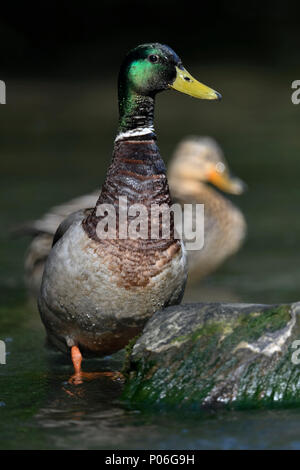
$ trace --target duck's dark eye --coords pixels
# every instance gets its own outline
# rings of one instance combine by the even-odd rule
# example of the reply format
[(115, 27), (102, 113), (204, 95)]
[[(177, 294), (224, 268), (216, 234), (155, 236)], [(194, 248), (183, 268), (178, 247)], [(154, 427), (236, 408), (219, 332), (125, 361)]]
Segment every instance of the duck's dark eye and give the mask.
[(148, 60), (153, 63), (157, 63), (159, 59), (158, 55), (149, 55)]

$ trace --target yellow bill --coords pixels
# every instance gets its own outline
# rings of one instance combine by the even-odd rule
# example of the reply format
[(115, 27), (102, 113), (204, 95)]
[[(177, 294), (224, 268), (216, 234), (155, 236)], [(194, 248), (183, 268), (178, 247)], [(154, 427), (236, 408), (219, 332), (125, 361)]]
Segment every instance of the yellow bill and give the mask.
[(201, 83), (194, 78), (193, 78), (191, 74), (184, 69), (180, 69), (179, 67), (176, 67), (177, 74), (174, 82), (170, 87), (178, 91), (200, 99), (215, 100), (219, 100), (222, 98), (221, 94), (214, 90)]

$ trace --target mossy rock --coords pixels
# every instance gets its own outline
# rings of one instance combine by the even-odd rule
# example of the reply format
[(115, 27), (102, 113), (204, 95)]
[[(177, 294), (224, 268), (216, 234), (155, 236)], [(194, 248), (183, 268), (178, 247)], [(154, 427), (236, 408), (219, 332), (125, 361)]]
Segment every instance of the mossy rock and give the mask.
[(199, 303), (181, 305), (158, 312), (150, 319), (131, 351), (128, 363), (127, 378), (123, 398), (133, 404), (145, 407), (153, 406), (164, 407), (200, 407), (220, 404), (233, 407), (249, 407), (300, 406), (300, 357), (297, 352), (300, 348), (294, 341), (300, 340), (300, 326), (299, 321), (300, 303), (279, 305)]

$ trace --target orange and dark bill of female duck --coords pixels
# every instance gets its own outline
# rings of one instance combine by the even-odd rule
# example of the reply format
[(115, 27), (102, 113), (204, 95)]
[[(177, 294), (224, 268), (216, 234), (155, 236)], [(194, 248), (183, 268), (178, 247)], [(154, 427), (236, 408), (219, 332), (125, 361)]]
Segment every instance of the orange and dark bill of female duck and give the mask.
[(242, 194), (247, 188), (247, 186), (240, 178), (234, 177), (227, 171), (221, 172), (220, 173), (217, 169), (213, 169), (208, 173), (207, 180), (214, 185), (223, 191), (233, 194), (238, 195)]

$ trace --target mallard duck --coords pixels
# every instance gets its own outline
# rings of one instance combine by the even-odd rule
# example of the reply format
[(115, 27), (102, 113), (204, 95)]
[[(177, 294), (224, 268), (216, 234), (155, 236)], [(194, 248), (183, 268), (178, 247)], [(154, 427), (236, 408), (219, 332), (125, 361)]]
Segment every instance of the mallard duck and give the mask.
[(124, 237), (122, 224), (118, 224), (114, 235), (111, 223), (105, 224), (106, 230), (99, 231), (111, 209), (118, 217), (123, 209), (120, 198), (127, 198), (129, 208), (125, 215), (129, 218), (129, 209), (138, 202), (149, 210), (152, 204), (172, 205), (167, 180), (165, 166), (158, 150), (153, 122), (155, 97), (158, 92), (173, 89), (201, 99), (220, 100), (220, 94), (197, 81), (185, 70), (180, 59), (172, 49), (165, 45), (155, 43), (140, 45), (128, 53), (120, 69), (118, 86), (119, 108), (119, 126), (114, 145), (112, 162), (109, 168), (99, 197), (94, 208), (77, 212), (63, 221), (54, 236), (53, 245), (46, 262), (38, 302), (39, 311), (47, 332), (48, 341), (61, 351), (71, 355), (74, 368), (74, 377), (82, 378), (81, 361), (84, 354), (101, 356), (113, 353), (123, 348), (131, 338), (137, 335), (154, 312), (167, 306), (178, 304), (183, 296), (187, 275), (187, 265), (183, 242), (175, 236), (174, 225), (171, 218), (169, 238), (152, 238)]
[(207, 137), (188, 137), (179, 144), (171, 160), (168, 171), (168, 179), (173, 199), (182, 205), (200, 203), (204, 204), (204, 247), (199, 250), (187, 250), (188, 262), (188, 277), (190, 284), (203, 278), (213, 271), (230, 256), (237, 252), (245, 238), (246, 230), (246, 223), (242, 212), (220, 193), (206, 183), (211, 183), (223, 191), (237, 195), (242, 193), (246, 186), (241, 179), (231, 176), (221, 148), (214, 139)]

